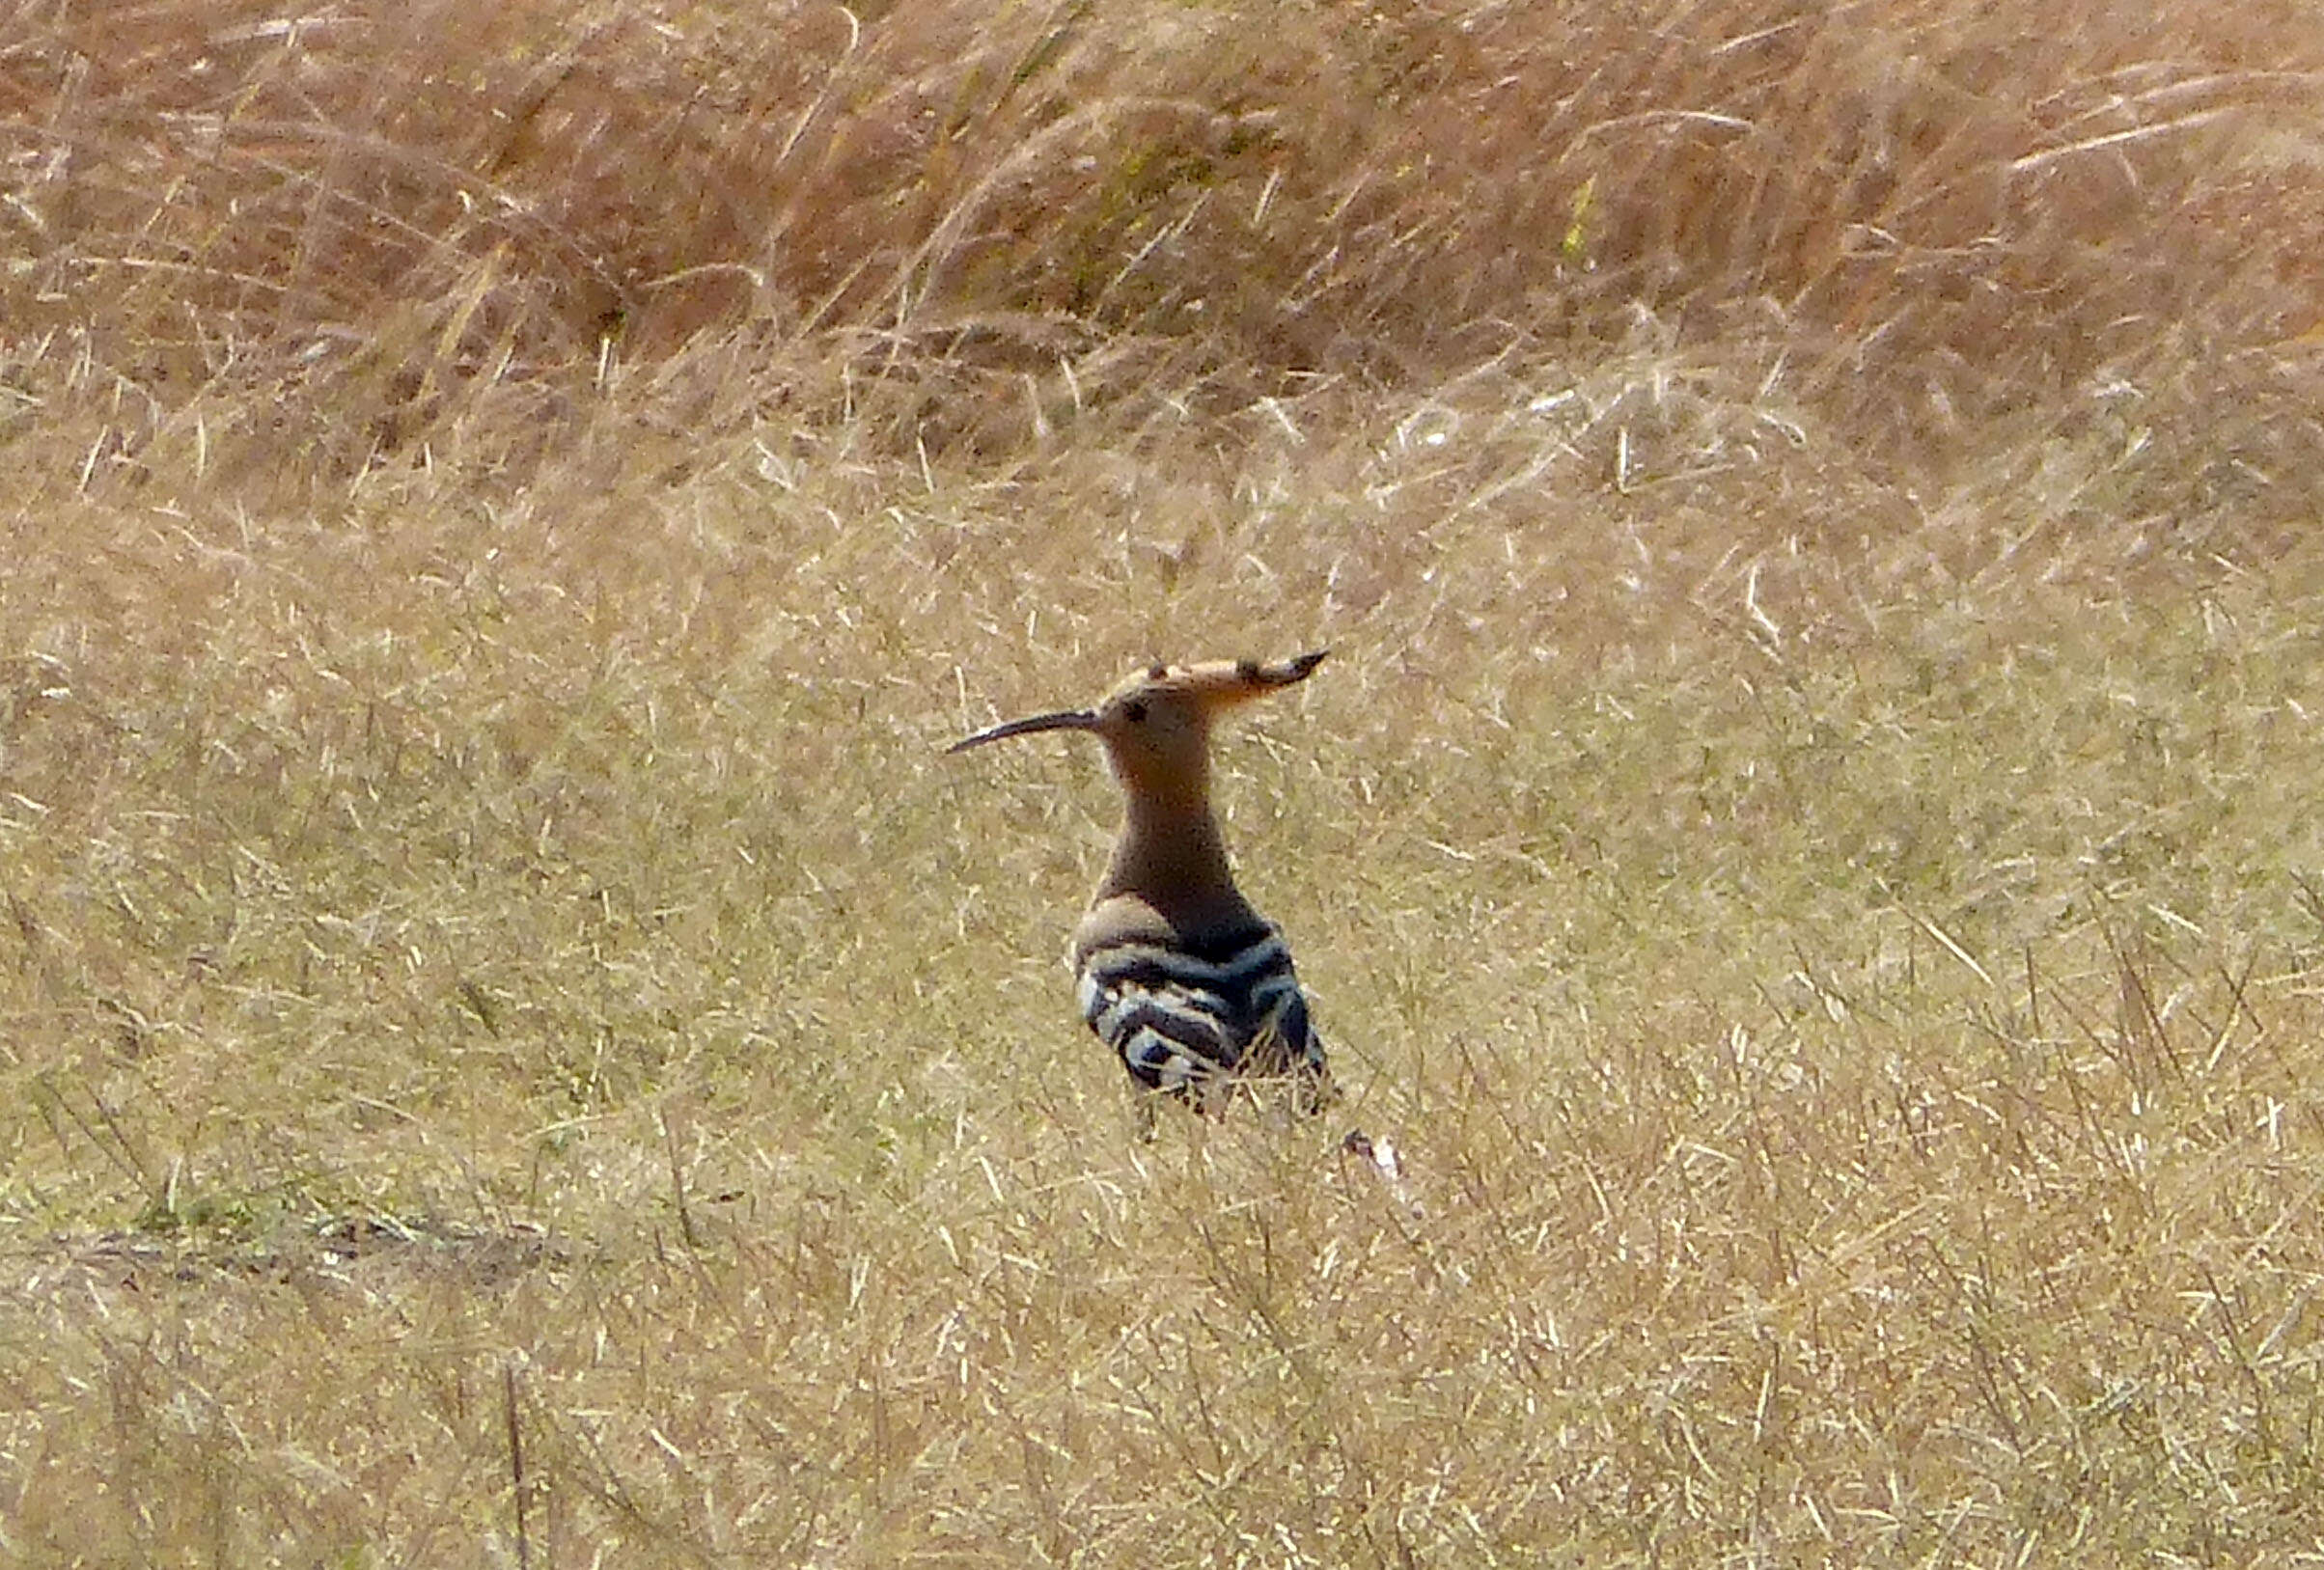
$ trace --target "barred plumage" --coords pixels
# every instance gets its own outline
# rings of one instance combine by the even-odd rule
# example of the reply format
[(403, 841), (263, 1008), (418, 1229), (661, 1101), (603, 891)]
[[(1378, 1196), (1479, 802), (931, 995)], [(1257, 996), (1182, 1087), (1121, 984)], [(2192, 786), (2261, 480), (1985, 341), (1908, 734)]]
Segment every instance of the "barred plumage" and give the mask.
[(954, 752), (1006, 737), (1058, 730), (1091, 730), (1102, 739), (1125, 798), (1124, 826), (1091, 907), (1076, 929), (1072, 950), (1081, 1015), (1143, 1089), (1176, 1095), (1215, 1112), (1236, 1083), (1256, 1078), (1289, 1078), (1302, 1111), (1318, 1111), (1334, 1098), (1325, 1055), (1281, 932), (1253, 910), (1235, 886), (1208, 797), (1208, 733), (1212, 717), (1228, 707), (1305, 679), (1325, 657), (1319, 651), (1269, 666), (1250, 660), (1151, 668), (1120, 685), (1094, 708), (1039, 715), (988, 728), (954, 745)]
[(1329, 1082), (1325, 1053), (1279, 930), (1263, 924), (1195, 949), (1122, 938), (1075, 952), (1080, 1008), (1085, 1023), (1120, 1057), (1126, 1069), (1141, 1086), (1211, 1103), (1232, 1076), (1295, 1077), (1307, 1104), (1319, 1102)]

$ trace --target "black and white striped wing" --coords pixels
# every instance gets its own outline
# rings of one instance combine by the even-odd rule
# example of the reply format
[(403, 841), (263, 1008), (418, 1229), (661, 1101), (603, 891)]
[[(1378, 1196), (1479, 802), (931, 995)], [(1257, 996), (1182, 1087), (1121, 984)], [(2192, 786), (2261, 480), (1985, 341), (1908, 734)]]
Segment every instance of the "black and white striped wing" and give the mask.
[(1325, 1073), (1324, 1052), (1280, 933), (1269, 926), (1207, 948), (1205, 951), (1127, 939), (1094, 948), (1081, 956), (1078, 990), (1081, 1014), (1096, 1034), (1117, 1052), (1131, 1076), (1145, 1088), (1195, 1097), (1218, 1080), (1236, 1075), (1306, 1075), (1319, 1082)]

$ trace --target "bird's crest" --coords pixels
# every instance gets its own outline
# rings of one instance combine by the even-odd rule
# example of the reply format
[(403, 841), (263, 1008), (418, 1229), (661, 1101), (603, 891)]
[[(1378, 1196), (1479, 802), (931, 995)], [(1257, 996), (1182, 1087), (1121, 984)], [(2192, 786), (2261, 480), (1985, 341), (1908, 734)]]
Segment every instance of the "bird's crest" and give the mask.
[(1219, 660), (1177, 665), (1155, 664), (1124, 679), (1093, 707), (1057, 711), (1006, 722), (966, 736), (947, 750), (955, 753), (1003, 738), (1050, 730), (1076, 730), (1095, 732), (1116, 744), (1126, 741), (1150, 723), (1173, 720), (1200, 730), (1213, 714), (1303, 681), (1325, 659), (1328, 650), (1317, 650), (1281, 661)]

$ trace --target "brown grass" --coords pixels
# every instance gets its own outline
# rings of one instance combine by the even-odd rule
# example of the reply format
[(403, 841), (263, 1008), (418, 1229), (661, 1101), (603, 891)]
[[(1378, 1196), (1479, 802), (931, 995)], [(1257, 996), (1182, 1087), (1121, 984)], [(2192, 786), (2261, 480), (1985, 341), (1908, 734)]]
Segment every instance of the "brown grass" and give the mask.
[[(1880, 6), (775, 8), (453, 6), (312, 12), (154, 3), (23, 11), (0, 32), (0, 439), (11, 464), (0, 611), (0, 1556), (15, 1562), (977, 1564), (2306, 1563), (2317, 1555), (2324, 1157), (2319, 669), (2319, 25), (2302, 6), (1886, 0)], [(1133, 1140), (1120, 1073), (1074, 1025), (1056, 955), (1111, 825), (1099, 762), (1065, 742), (947, 761), (936, 745), (998, 712), (1085, 698), (1140, 660), (1311, 646), (1340, 658), (1224, 744), (1224, 795), (1254, 895), (1287, 926), (1362, 1118), (1405, 1147), (1421, 1213), (1265, 1116)]]

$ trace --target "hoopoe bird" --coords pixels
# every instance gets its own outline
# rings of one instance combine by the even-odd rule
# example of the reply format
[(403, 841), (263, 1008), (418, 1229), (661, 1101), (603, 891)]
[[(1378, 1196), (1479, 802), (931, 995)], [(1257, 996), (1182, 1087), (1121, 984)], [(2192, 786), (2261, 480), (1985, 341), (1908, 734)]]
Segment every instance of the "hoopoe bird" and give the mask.
[[(1213, 722), (1231, 708), (1304, 681), (1326, 657), (1318, 650), (1272, 665), (1250, 660), (1154, 666), (1123, 681), (1094, 706), (1015, 719), (973, 733), (947, 750), (954, 754), (1010, 737), (1058, 730), (1091, 731), (1102, 741), (1126, 806), (1117, 844), (1069, 949), (1082, 1017), (1146, 1091), (1172, 1094), (1208, 1112), (1222, 1111), (1237, 1083), (1254, 1079), (1289, 1080), (1297, 1109), (1312, 1116), (1338, 1099), (1321, 1043), (1281, 931), (1251, 906), (1235, 883), (1210, 798), (1209, 739)], [(1347, 1145), (1378, 1163), (1370, 1142), (1353, 1134)], [(1152, 1100), (1140, 1096), (1141, 1124), (1150, 1131)]]

